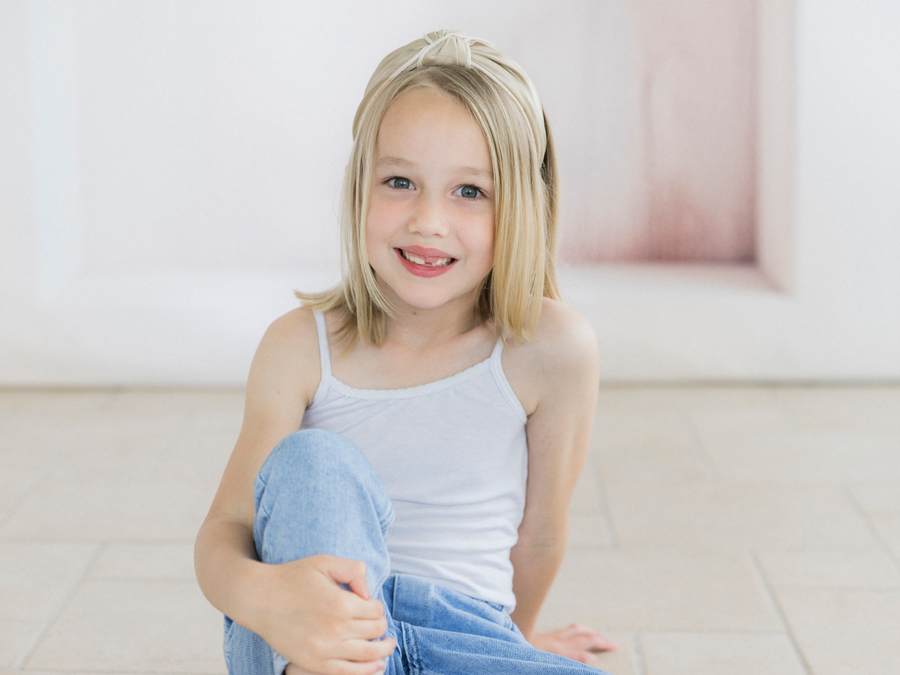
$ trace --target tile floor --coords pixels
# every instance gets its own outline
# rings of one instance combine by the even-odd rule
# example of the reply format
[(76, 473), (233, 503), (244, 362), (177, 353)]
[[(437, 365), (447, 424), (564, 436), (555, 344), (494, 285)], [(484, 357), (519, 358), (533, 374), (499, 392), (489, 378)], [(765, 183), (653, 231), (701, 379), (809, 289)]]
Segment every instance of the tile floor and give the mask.
[[(900, 671), (900, 386), (838, 387), (609, 387), (601, 391), (592, 452), (572, 505), (570, 549), (541, 620), (544, 628), (579, 622), (598, 626), (620, 642), (619, 651), (603, 655), (600, 665), (614, 675), (883, 675)], [(0, 673), (223, 673), (219, 615), (205, 602), (192, 576), (192, 539), (204, 515), (241, 421), (241, 391), (26, 391), (0, 390)]]

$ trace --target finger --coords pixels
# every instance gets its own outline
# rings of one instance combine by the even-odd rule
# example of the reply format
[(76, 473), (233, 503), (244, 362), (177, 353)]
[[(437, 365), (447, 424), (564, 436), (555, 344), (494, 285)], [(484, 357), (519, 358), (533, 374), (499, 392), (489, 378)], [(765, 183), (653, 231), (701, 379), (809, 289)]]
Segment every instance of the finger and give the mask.
[(589, 652), (580, 652), (576, 658), (579, 662), (584, 663), (591, 666), (595, 665), (597, 661), (597, 657), (595, 653), (587, 651)]
[(358, 620), (372, 620), (379, 619), (385, 616), (384, 605), (380, 600), (375, 599), (367, 600), (363, 600), (354, 594), (345, 592), (344, 598), (341, 598), (342, 607), (347, 617)]
[(610, 638), (597, 631), (593, 631), (587, 648), (591, 651), (613, 651), (618, 648), (618, 644)]
[(618, 648), (618, 645), (610, 638), (596, 630), (591, 628), (576, 624), (572, 624), (562, 632), (568, 638), (578, 642), (579, 647), (592, 651), (612, 651)]
[(379, 673), (383, 673), (386, 667), (386, 663), (382, 660), (378, 660), (371, 662), (353, 662), (335, 659), (326, 663), (326, 675), (375, 675)]
[(366, 566), (364, 562), (339, 558), (328, 556), (325, 565), (325, 571), (332, 580), (340, 584), (347, 584), (353, 592), (362, 598), (368, 600), (371, 596), (366, 579)]
[(387, 620), (383, 617), (379, 619), (372, 619), (356, 620), (351, 623), (345, 635), (345, 639), (354, 639), (375, 640), (384, 636), (387, 631)]
[(566, 636), (571, 636), (583, 634), (592, 634), (598, 632), (593, 629), (579, 624), (571, 624), (561, 632)]
[(581, 634), (564, 639), (563, 642), (567, 643), (574, 649), (594, 652), (607, 651), (614, 651), (618, 646), (616, 642), (606, 636), (598, 633), (592, 634)]
[(391, 638), (379, 641), (359, 640), (348, 640), (341, 642), (335, 654), (345, 660), (353, 662), (366, 663), (389, 658), (397, 648), (397, 644), (395, 640)]

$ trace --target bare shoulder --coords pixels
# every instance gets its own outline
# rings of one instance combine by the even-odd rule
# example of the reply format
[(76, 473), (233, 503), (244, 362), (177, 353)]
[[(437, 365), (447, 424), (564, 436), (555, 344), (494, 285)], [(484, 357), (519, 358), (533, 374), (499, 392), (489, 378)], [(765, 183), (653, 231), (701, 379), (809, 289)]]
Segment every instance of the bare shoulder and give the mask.
[(312, 311), (301, 306), (278, 318), (269, 326), (262, 339), (254, 357), (248, 382), (248, 405), (253, 397), (260, 397), (264, 399), (280, 398), (289, 399), (293, 408), (300, 404), (300, 412), (311, 403), (318, 385), (321, 373), (316, 322)]
[(511, 385), (528, 413), (532, 413), (547, 396), (557, 396), (561, 390), (568, 389), (574, 393), (584, 388), (596, 388), (598, 379), (599, 351), (596, 333), (587, 319), (578, 312), (557, 301), (545, 298), (542, 304), (542, 312), (534, 340), (525, 344), (515, 345), (504, 351), (504, 368)]
[(575, 310), (557, 301), (545, 298), (542, 304), (542, 313), (535, 339), (533, 343), (540, 358), (549, 360), (551, 366), (561, 366), (572, 362), (581, 363), (597, 359), (598, 345), (596, 333), (585, 317)]
[(254, 478), (268, 455), (280, 439), (300, 428), (305, 410), (313, 399), (320, 377), (317, 334), (314, 316), (308, 309), (298, 308), (275, 320), (266, 331), (254, 356), (248, 379), (242, 428), (224, 473), (209, 515), (224, 514), (243, 523), (252, 531), (254, 507), (253, 492)]

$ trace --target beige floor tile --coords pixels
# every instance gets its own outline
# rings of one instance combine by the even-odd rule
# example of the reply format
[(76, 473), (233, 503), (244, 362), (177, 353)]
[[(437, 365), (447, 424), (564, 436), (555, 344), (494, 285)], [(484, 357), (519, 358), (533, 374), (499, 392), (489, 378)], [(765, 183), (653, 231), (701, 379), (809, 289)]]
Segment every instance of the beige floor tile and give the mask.
[(236, 439), (242, 423), (245, 398), (244, 390), (224, 390), (217, 392), (204, 394), (195, 404), (190, 412), (189, 423), (190, 428), (205, 431), (214, 431), (231, 434)]
[(605, 634), (617, 643), (618, 648), (613, 651), (597, 653), (597, 659), (594, 666), (612, 675), (643, 675), (639, 669), (636, 651), (636, 636), (632, 633), (620, 631), (613, 631)]
[(871, 483), (869, 484), (858, 484), (850, 486), (850, 493), (870, 520), (873, 526), (881, 539), (893, 552), (895, 557), (900, 561), (900, 483)]
[(66, 389), (50, 390), (32, 389), (10, 391), (14, 399), (14, 410), (17, 417), (38, 419), (49, 417), (62, 421), (74, 421), (96, 413), (104, 407), (112, 394), (111, 390), (105, 389), (90, 389), (86, 390)]
[(598, 399), (598, 416), (616, 416), (624, 414), (651, 414), (681, 410), (685, 405), (693, 388), (685, 387), (601, 386)]
[(66, 454), (55, 467), (53, 475), (69, 479), (90, 479), (103, 476), (115, 478), (126, 478), (143, 479), (150, 478), (157, 470), (165, 453), (172, 441), (175, 433), (174, 429), (156, 426), (138, 430), (132, 425), (118, 429), (110, 429), (103, 433), (95, 433), (85, 438), (84, 447)]
[(27, 670), (78, 670), (166, 673), (224, 673), (221, 615), (206, 602), (194, 582), (110, 581), (84, 582), (26, 664)]
[(20, 661), (26, 657), (40, 636), (45, 627), (45, 622), (0, 621), (0, 669), (12, 669), (20, 665)]
[(60, 608), (65, 599), (82, 577), (98, 547), (88, 544), (32, 543), (16, 542), (0, 542), (0, 621), (9, 622), (20, 621), (24, 623), (43, 622), (50, 620)]
[(243, 391), (239, 389), (211, 389), (207, 390), (177, 389), (149, 389), (147, 390), (127, 390), (116, 392), (110, 397), (104, 411), (120, 415), (135, 415), (147, 418), (155, 418), (222, 419), (223, 414), (230, 419), (242, 410), (243, 400)]
[(746, 430), (740, 435), (706, 433), (702, 443), (722, 480), (745, 481), (777, 481), (801, 483), (837, 483), (888, 480), (900, 481), (900, 433), (853, 431), (815, 431), (789, 430), (752, 432)]
[(607, 548), (612, 545), (611, 533), (596, 472), (595, 463), (593, 457), (588, 457), (583, 471), (574, 491), (569, 510), (569, 526), (568, 547), (573, 548), (585, 548), (590, 549)]
[(850, 486), (850, 492), (865, 512), (870, 515), (893, 515), (900, 516), (900, 483), (875, 482), (866, 484), (855, 484)]
[(840, 386), (836, 387), (820, 386), (778, 388), (776, 394), (800, 428), (831, 429), (887, 430), (900, 432), (900, 387), (884, 385), (866, 386)]
[(228, 430), (223, 431), (215, 429), (198, 429), (192, 428), (183, 431), (175, 436), (160, 457), (154, 475), (162, 477), (199, 477), (207, 479), (211, 477), (220, 478), (237, 439), (237, 435)]
[(773, 402), (773, 395), (770, 386), (665, 386), (601, 386), (598, 402), (598, 411), (602, 414), (652, 414), (676, 411), (740, 408), (744, 409), (771, 406)]
[(62, 420), (52, 416), (36, 421), (17, 417), (0, 422), (0, 454), (5, 466), (33, 468), (37, 463), (45, 464), (48, 459), (57, 459), (65, 474), (122, 473), (133, 474), (145, 455), (143, 471), (154, 468), (152, 456), (160, 454), (177, 428), (174, 423), (137, 417), (126, 418), (100, 412), (71, 420)]
[(60, 424), (32, 424), (15, 417), (0, 419), (0, 518), (7, 514), (20, 498), (28, 492), (36, 481), (47, 476), (65, 454), (80, 446), (68, 429), (60, 428)]
[(2, 414), (3, 409), (15, 403), (21, 395), (19, 389), (0, 388), (0, 414)]
[(586, 461), (585, 466), (573, 493), (569, 508), (569, 513), (575, 515), (594, 515), (602, 513), (603, 509), (601, 492), (594, 459), (589, 456)]
[(569, 514), (568, 549), (589, 550), (606, 549), (611, 547), (613, 543), (605, 519), (599, 515), (591, 515)]
[(878, 534), (897, 559), (900, 559), (900, 516), (887, 515), (883, 516), (872, 516), (873, 526)]
[(853, 551), (849, 550), (809, 550), (805, 551), (759, 551), (757, 556), (768, 580), (775, 586), (794, 586), (860, 588), (900, 588), (900, 568), (895, 560), (882, 550)]
[(719, 552), (703, 553), (661, 549), (644, 549), (625, 551), (573, 551), (568, 553), (543, 611), (545, 625), (565, 626), (572, 622), (595, 626), (599, 629), (644, 629), (710, 631), (717, 630), (781, 630), (782, 626), (749, 559), (743, 554)]
[(17, 471), (1, 471), (0, 476), (0, 522), (13, 511), (20, 500), (32, 487), (42, 473), (38, 471), (31, 472)]
[(781, 607), (800, 648), (815, 675), (883, 675), (896, 672), (900, 663), (900, 592), (790, 588), (775, 590)]
[(91, 567), (88, 578), (93, 579), (175, 580), (191, 581), (195, 579), (193, 564), (193, 545), (188, 543), (182, 544), (111, 544), (104, 546)]
[(41, 471), (51, 462), (57, 460), (67, 453), (83, 448), (83, 438), (77, 434), (75, 424), (43, 419), (38, 424), (15, 417), (0, 420), (0, 471)]
[(44, 481), (27, 495), (11, 516), (0, 525), (0, 540), (8, 539), (82, 541), (98, 542), (117, 541), (136, 542), (147, 541), (192, 542), (209, 508), (218, 483), (218, 477), (202, 480), (198, 478), (175, 478), (148, 480), (99, 477), (71, 480), (55, 477)]
[[(597, 659), (593, 666), (612, 675), (642, 675), (639, 669), (635, 651), (636, 643), (636, 635), (630, 632), (622, 631), (603, 632), (618, 644), (618, 649), (613, 651), (596, 653)], [(562, 626), (549, 626), (538, 630), (553, 630)]]
[(793, 422), (783, 407), (774, 401), (766, 406), (745, 407), (700, 408), (687, 411), (685, 416), (701, 441), (710, 437), (740, 440), (748, 433), (755, 434), (768, 431), (782, 431), (794, 429)]
[(713, 477), (698, 452), (698, 448), (683, 415), (677, 412), (652, 415), (629, 414), (598, 420), (594, 433), (593, 453), (603, 482), (678, 483), (703, 482)]
[(21, 675), (24, 673), (27, 675), (76, 675), (115, 675), (158, 675), (149, 671), (133, 672), (129, 672), (117, 670), (81, 670), (77, 671), (65, 670), (37, 670), (33, 669), (17, 670), (11, 670), (9, 671), (0, 669), (0, 675)]
[(788, 637), (784, 634), (688, 633), (642, 633), (640, 638), (644, 657), (646, 675), (805, 675), (805, 670)]
[(606, 491), (612, 525), (617, 543), (622, 546), (677, 546), (726, 549), (753, 548), (794, 550), (805, 547), (824, 548), (876, 548), (878, 544), (864, 519), (857, 513), (840, 488), (825, 486), (793, 486), (789, 488), (760, 484), (684, 485), (659, 485), (611, 484)]

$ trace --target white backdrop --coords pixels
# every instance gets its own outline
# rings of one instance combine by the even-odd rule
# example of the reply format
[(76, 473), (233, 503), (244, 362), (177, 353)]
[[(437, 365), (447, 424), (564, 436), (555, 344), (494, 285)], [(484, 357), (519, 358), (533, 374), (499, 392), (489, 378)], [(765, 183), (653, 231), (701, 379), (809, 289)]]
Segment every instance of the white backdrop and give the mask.
[[(370, 71), (387, 51), (428, 30), (445, 25), (488, 36), (516, 56), (537, 82), (558, 133), (569, 224), (597, 210), (591, 198), (618, 209), (635, 165), (620, 139), (634, 138), (637, 85), (628, 75), (642, 70), (635, 18), (654, 2), (574, 2), (341, 3), (138, 3), (11, 0), (0, 5), (0, 384), (235, 384), (243, 381), (254, 346), (269, 320), (295, 305), (290, 289), (323, 287), (337, 279), (336, 208), (338, 183), (349, 146), (349, 123)], [(720, 266), (604, 265), (565, 271), (567, 298), (591, 318), (601, 337), (605, 379), (900, 378), (900, 78), (900, 9), (890, 0), (863, 3), (798, 1), (797, 12), (788, 0), (759, 0), (760, 79), (758, 124), (756, 264)], [(601, 178), (620, 163), (619, 183)]]

